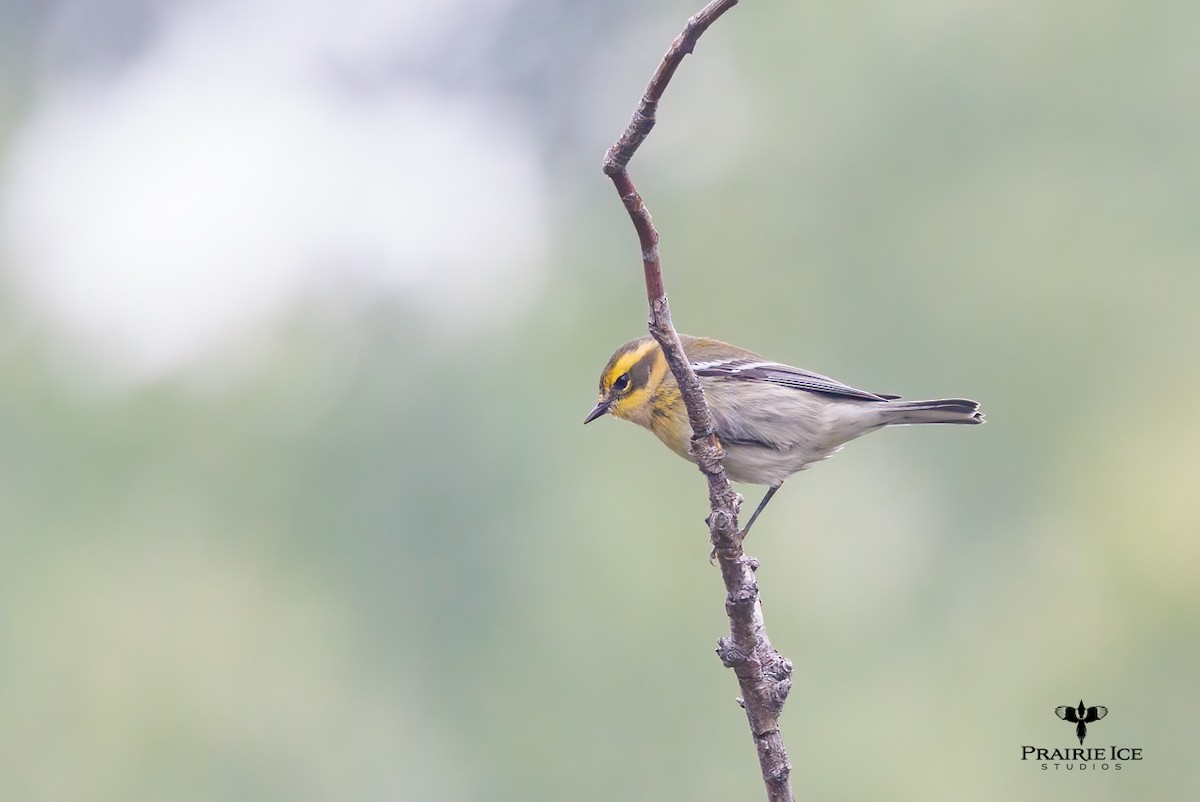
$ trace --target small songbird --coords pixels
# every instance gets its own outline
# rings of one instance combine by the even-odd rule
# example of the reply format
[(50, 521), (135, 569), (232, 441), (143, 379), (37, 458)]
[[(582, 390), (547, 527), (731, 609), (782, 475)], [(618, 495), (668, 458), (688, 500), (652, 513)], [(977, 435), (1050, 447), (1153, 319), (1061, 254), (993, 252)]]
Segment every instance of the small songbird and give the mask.
[[(903, 401), (897, 396), (864, 392), (822, 375), (764, 359), (756, 353), (713, 339), (680, 335), (684, 351), (701, 383), (725, 455), (723, 465), (729, 480), (768, 486), (768, 490), (741, 534), (745, 535), (787, 477), (838, 451), (844, 444), (864, 434), (889, 425), (926, 424), (980, 424), (985, 421), (977, 402), (965, 399)], [(585, 425), (607, 413), (649, 429), (676, 454), (693, 461), (689, 448), (692, 431), (681, 394), (657, 340), (645, 335), (619, 347), (600, 374), (598, 403), (584, 420)]]
[(1078, 707), (1060, 706), (1055, 708), (1055, 713), (1060, 719), (1077, 724), (1076, 731), (1081, 746), (1087, 734), (1086, 724), (1101, 720), (1107, 715), (1108, 709), (1103, 706), (1085, 707), (1081, 699)]

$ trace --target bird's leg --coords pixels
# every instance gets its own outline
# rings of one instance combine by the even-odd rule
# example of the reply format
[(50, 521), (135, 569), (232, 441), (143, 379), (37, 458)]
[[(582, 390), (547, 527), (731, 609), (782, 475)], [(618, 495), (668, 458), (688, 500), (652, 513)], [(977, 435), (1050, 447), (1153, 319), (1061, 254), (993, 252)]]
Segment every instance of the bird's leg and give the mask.
[(750, 530), (752, 526), (764, 509), (772, 497), (782, 485), (782, 482), (778, 485), (774, 485), (769, 487), (760, 503), (750, 518), (749, 521), (739, 534), (744, 539)]

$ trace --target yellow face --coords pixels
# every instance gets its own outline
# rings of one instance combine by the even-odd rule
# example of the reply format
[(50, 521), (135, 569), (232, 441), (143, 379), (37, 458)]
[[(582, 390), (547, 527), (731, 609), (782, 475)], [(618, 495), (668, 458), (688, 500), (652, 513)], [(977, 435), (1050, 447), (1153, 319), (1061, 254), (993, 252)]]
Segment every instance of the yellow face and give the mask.
[(587, 423), (607, 413), (619, 418), (639, 422), (648, 408), (655, 388), (661, 383), (665, 375), (667, 366), (658, 343), (650, 337), (643, 337), (625, 344), (615, 352), (601, 374), (599, 385), (599, 398), (596, 406), (583, 422)]

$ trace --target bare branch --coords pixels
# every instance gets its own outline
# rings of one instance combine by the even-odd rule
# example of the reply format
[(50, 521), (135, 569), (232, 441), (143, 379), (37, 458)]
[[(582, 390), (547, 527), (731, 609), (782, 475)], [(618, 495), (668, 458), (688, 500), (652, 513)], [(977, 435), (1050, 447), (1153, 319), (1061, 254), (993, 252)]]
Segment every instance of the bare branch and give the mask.
[(719, 638), (717, 652), (725, 665), (735, 670), (742, 694), (740, 701), (745, 710), (756, 748), (769, 802), (793, 802), (789, 761), (777, 721), (791, 686), (792, 664), (772, 647), (767, 634), (754, 573), (759, 563), (744, 553), (736, 519), (742, 498), (732, 489), (721, 464), (723, 453), (701, 385), (687, 358), (673, 325), (663, 282), (657, 232), (647, 208), (627, 172), (627, 164), (655, 125), (657, 106), (676, 69), (708, 27), (739, 0), (714, 0), (692, 17), (670, 47), (651, 80), (624, 133), (605, 155), (603, 170), (610, 177), (635, 227), (641, 248), (650, 315), (649, 330), (661, 346), (681, 392), (693, 431), (691, 450), (708, 482), (711, 512), (707, 520), (714, 555), (718, 561), (726, 590), (726, 611), (730, 621), (730, 636)]
[(683, 58), (693, 52), (698, 39), (717, 19), (736, 4), (739, 0), (713, 0), (689, 20), (680, 35), (673, 42), (652, 78), (625, 132), (606, 154), (604, 162), (604, 172), (610, 176), (625, 169), (634, 153), (648, 135), (655, 124), (657, 107), (666, 88)]

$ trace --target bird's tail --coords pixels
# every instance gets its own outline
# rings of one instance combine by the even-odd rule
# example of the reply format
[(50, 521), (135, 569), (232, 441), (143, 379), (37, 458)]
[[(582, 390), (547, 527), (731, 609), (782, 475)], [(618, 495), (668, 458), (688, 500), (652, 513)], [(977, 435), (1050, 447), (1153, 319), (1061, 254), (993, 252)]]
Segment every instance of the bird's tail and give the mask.
[(889, 401), (884, 412), (885, 425), (930, 424), (981, 424), (986, 422), (977, 402), (966, 399), (943, 399), (924, 401), (907, 401), (895, 400)]

